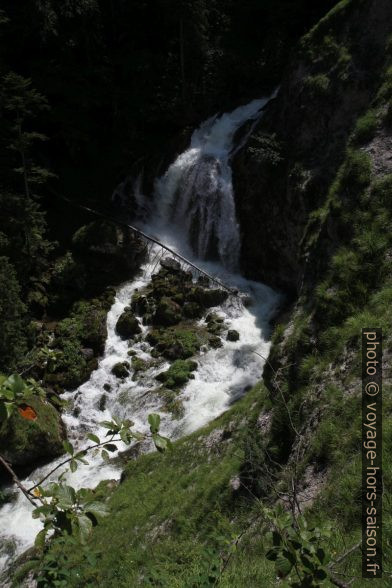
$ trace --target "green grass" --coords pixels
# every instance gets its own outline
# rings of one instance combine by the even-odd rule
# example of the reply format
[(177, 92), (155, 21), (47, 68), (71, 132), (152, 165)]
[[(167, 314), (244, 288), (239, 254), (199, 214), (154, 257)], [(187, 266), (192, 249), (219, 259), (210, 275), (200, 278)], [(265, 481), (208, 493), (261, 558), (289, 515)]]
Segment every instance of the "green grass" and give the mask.
[[(77, 551), (70, 552), (68, 564), (80, 568), (80, 580), (71, 586), (127, 587), (132, 586), (163, 586), (172, 587), (201, 586), (201, 578), (213, 568), (214, 559), (221, 563), (221, 554), (228, 553), (229, 544), (248, 522), (249, 497), (242, 498), (235, 495), (229, 481), (238, 475), (243, 458), (242, 442), (246, 429), (246, 421), (256, 415), (267, 393), (262, 385), (258, 385), (226, 413), (203, 429), (175, 443), (172, 451), (165, 454), (151, 453), (129, 463), (125, 470), (124, 480), (109, 498), (111, 516), (101, 522), (95, 529), (90, 544), (99, 557), (99, 565), (90, 567)], [(260, 545), (255, 544), (247, 550), (243, 545), (233, 565), (229, 568), (220, 586), (258, 586), (261, 577), (272, 586), (273, 576), (271, 563), (260, 557)], [(51, 550), (56, 554), (56, 542)]]
[(377, 114), (374, 110), (370, 110), (358, 119), (354, 132), (353, 139), (354, 143), (361, 145), (369, 142), (374, 136), (376, 132), (378, 124)]

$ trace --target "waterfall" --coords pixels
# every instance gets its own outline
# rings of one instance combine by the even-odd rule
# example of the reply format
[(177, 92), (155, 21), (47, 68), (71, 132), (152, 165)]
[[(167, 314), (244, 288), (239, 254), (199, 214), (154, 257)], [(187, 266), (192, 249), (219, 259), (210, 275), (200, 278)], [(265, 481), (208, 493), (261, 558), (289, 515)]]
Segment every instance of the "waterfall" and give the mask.
[(240, 247), (240, 237), (235, 208), (230, 160), (235, 132), (247, 121), (257, 119), (268, 99), (251, 101), (251, 103), (219, 117), (217, 115), (207, 120), (192, 135), (190, 147), (176, 159), (164, 175), (156, 181), (155, 198), (157, 209), (157, 221), (175, 231), (182, 241), (189, 244), (197, 258), (219, 260), (224, 267), (232, 271), (238, 270)]
[[(150, 210), (149, 220), (142, 227), (209, 272), (248, 297), (247, 307), (229, 298), (224, 305), (216, 309), (217, 314), (241, 335), (239, 342), (224, 341), (221, 348), (202, 350), (197, 359), (198, 369), (179, 395), (184, 408), (183, 416), (176, 420), (163, 409), (158, 395), (149, 394), (157, 386), (155, 376), (169, 367), (169, 362), (162, 362), (158, 367), (152, 362), (142, 379), (130, 377), (121, 382), (110, 371), (117, 362), (130, 360), (128, 342), (120, 339), (115, 330), (116, 321), (130, 301), (133, 292), (144, 287), (155, 269), (159, 248), (153, 247), (139, 277), (121, 286), (107, 318), (107, 339), (104, 354), (89, 380), (74, 391), (63, 394), (73, 407), (63, 416), (69, 439), (77, 448), (82, 449), (86, 432), (93, 432), (103, 437), (105, 432), (98, 423), (114, 416), (131, 419), (139, 431), (147, 432), (147, 415), (153, 411), (161, 414), (163, 434), (175, 439), (192, 432), (218, 416), (260, 379), (265, 358), (269, 350), (269, 321), (276, 308), (278, 295), (265, 285), (245, 279), (237, 272), (240, 247), (239, 227), (236, 219), (230, 162), (236, 131), (247, 121), (256, 121), (267, 100), (256, 100), (229, 113), (210, 118), (193, 133), (189, 149), (180, 155), (156, 183), (153, 205), (145, 202), (138, 183), (134, 200), (142, 207), (144, 218)], [(31, 504), (19, 493), (14, 500), (0, 508), (0, 565), (5, 565), (30, 546), (41, 527), (39, 519), (31, 519)], [(101, 480), (121, 477), (121, 467), (113, 456), (109, 463), (103, 463), (99, 456), (89, 456), (89, 465), (81, 466), (74, 475), (67, 473), (65, 479), (75, 487), (95, 487)], [(64, 458), (59, 458), (31, 473), (25, 484), (29, 486), (39, 480)], [(152, 348), (145, 340), (131, 345), (138, 358), (150, 361)], [(100, 401), (107, 388), (106, 407), (102, 410)], [(143, 326), (143, 335), (149, 327)]]

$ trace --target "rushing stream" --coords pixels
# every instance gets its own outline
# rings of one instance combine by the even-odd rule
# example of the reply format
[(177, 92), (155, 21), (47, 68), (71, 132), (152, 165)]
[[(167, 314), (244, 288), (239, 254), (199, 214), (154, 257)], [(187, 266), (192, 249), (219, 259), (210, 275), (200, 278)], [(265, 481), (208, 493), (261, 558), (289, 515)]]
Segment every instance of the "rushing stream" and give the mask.
[[(156, 387), (155, 375), (169, 367), (169, 363), (150, 368), (141, 379), (120, 381), (110, 372), (115, 363), (128, 360), (128, 342), (120, 339), (115, 330), (116, 321), (129, 303), (133, 291), (147, 284), (155, 267), (156, 247), (152, 248), (149, 259), (140, 273), (140, 277), (121, 286), (107, 318), (108, 333), (104, 355), (89, 380), (73, 392), (67, 392), (63, 395), (71, 401), (72, 407), (63, 417), (70, 442), (81, 447), (86, 432), (104, 433), (98, 423), (114, 415), (131, 418), (138, 430), (147, 431), (147, 414), (158, 411), (162, 417), (161, 433), (175, 439), (195, 430), (220, 414), (260, 379), (264, 362), (260, 355), (265, 357), (269, 352), (268, 323), (277, 305), (278, 295), (262, 284), (244, 279), (238, 272), (240, 239), (232, 187), (230, 161), (235, 133), (245, 122), (258, 120), (266, 100), (256, 100), (229, 113), (210, 118), (194, 132), (189, 149), (179, 156), (163, 176), (156, 181), (155, 196), (151, 203), (139, 193), (137, 199), (149, 213), (149, 219), (142, 228), (223, 281), (248, 297), (248, 303), (245, 307), (238, 298), (230, 297), (217, 313), (241, 334), (238, 342), (225, 341), (221, 348), (203, 351), (197, 358), (198, 366), (194, 380), (190, 380), (181, 393), (184, 407), (184, 416), (177, 420), (162, 410), (157, 396), (147, 392)], [(19, 493), (15, 500), (0, 508), (0, 569), (32, 544), (42, 524), (37, 520), (31, 518), (31, 504)], [(76, 487), (94, 487), (103, 479), (119, 479), (122, 470), (115, 458), (105, 464), (99, 456), (89, 456), (89, 466), (80, 466), (75, 474), (69, 474), (69, 482)], [(38, 480), (60, 462), (60, 458), (31, 473), (25, 485)], [(139, 358), (150, 360), (151, 347), (145, 341), (132, 345)], [(99, 409), (105, 383), (111, 386), (104, 411)]]

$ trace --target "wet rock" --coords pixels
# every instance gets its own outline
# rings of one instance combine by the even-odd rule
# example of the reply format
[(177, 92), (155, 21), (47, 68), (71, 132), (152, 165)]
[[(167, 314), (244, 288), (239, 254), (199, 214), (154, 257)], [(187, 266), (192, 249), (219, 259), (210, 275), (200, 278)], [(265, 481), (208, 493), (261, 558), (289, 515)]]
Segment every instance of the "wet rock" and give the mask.
[(64, 453), (63, 442), (66, 437), (65, 429), (59, 413), (49, 402), (44, 401), (37, 397), (30, 397), (25, 401), (33, 408), (37, 415), (36, 419), (32, 421), (21, 418), (18, 412), (14, 413), (7, 421), (3, 421), (0, 425), (0, 452), (5, 459), (15, 466), (25, 466), (30, 471), (34, 469), (39, 461), (50, 460)]
[(149, 308), (149, 304), (146, 296), (143, 295), (138, 293), (135, 293), (132, 298), (131, 305), (131, 309), (137, 314), (141, 316), (145, 315), (147, 312)]
[(210, 285), (210, 281), (208, 277), (203, 275), (199, 276), (197, 281), (201, 286), (206, 287), (208, 288)]
[(122, 339), (128, 339), (142, 332), (141, 330), (139, 322), (133, 313), (130, 307), (127, 307), (121, 315), (118, 320), (115, 327), (118, 334)]
[(135, 372), (145, 371), (149, 367), (149, 363), (146, 361), (140, 358), (133, 356), (131, 362), (132, 367)]
[(201, 317), (203, 313), (203, 308), (196, 302), (186, 302), (183, 307), (183, 314), (188, 318), (192, 318), (196, 319)]
[(182, 271), (181, 266), (179, 262), (172, 258), (166, 257), (160, 261), (160, 265), (167, 270), (171, 272), (177, 272)]
[(130, 364), (127, 362), (117, 362), (112, 368), (111, 373), (120, 379), (125, 379), (129, 374), (129, 370)]
[(230, 341), (235, 342), (239, 340), (240, 336), (237, 330), (232, 329), (228, 331), (227, 336), (227, 340)]
[(205, 308), (208, 308), (221, 305), (228, 297), (228, 292), (222, 289), (204, 289), (200, 287), (195, 287), (190, 297), (193, 301), (197, 302)]
[(222, 347), (223, 344), (221, 338), (218, 336), (212, 336), (210, 337), (209, 338), (209, 345), (213, 348), (217, 348)]
[(169, 369), (163, 372), (159, 373), (156, 377), (157, 380), (164, 383), (166, 387), (172, 389), (178, 388), (185, 384), (188, 380), (191, 374), (191, 372), (197, 369), (197, 362), (190, 360), (176, 360), (170, 367)]
[(110, 384), (106, 383), (105, 383), (103, 387), (105, 391), (109, 392), (111, 391), (111, 387)]
[(100, 411), (104, 411), (106, 407), (107, 400), (107, 396), (106, 394), (102, 394), (102, 396), (101, 396), (98, 404), (98, 408)]
[[(183, 328), (175, 328), (171, 327), (166, 329), (155, 329), (149, 332), (147, 336), (147, 341), (154, 347), (156, 352), (171, 360), (180, 359), (186, 359), (194, 355), (199, 351), (201, 346), (204, 341), (205, 337), (201, 331)], [(152, 354), (154, 358), (158, 355)]]

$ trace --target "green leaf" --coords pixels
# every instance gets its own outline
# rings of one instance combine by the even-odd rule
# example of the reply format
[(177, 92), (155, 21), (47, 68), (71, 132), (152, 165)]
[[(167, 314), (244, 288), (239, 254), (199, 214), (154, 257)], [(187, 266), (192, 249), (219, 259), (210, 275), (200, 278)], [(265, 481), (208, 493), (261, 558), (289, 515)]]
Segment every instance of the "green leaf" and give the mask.
[(76, 470), (77, 470), (78, 466), (77, 462), (73, 459), (70, 463), (70, 469), (73, 474)]
[(85, 544), (92, 530), (93, 526), (91, 519), (85, 515), (80, 515), (78, 518), (78, 523), (80, 538), (82, 543)]
[(105, 504), (104, 504), (100, 502), (97, 501), (86, 504), (85, 509), (86, 512), (91, 513), (95, 516), (102, 517), (108, 516), (109, 515), (109, 511)]
[(282, 543), (282, 539), (280, 534), (276, 531), (273, 531), (272, 536), (272, 541), (274, 546), (278, 546)]
[(131, 441), (132, 437), (132, 435), (129, 431), (122, 429), (120, 432), (120, 437), (123, 442), (128, 445)]
[(15, 395), (13, 391), (13, 390), (10, 389), (5, 387), (1, 389), (1, 396), (6, 400), (12, 401), (15, 400)]
[(328, 562), (329, 558), (325, 551), (320, 546), (316, 551), (316, 555), (321, 564), (325, 564), (324, 565)]
[(15, 409), (15, 404), (10, 402), (5, 402), (4, 404), (7, 414), (7, 418), (10, 418), (12, 415)]
[(110, 444), (105, 444), (105, 449), (110, 452), (114, 452), (117, 451), (117, 446), (114, 444), (112, 444), (108, 443)]
[(282, 553), (280, 553), (277, 557), (275, 563), (275, 567), (277, 574), (280, 578), (284, 578), (285, 577), (289, 574), (293, 566), (292, 562)]
[(103, 421), (99, 423), (101, 427), (108, 429), (112, 429), (116, 427), (114, 422), (110, 421)]
[(76, 496), (74, 488), (70, 486), (66, 485), (60, 485), (56, 493), (56, 497), (58, 498), (61, 507), (66, 508), (74, 505)]
[(129, 419), (125, 419), (122, 423), (123, 428), (129, 428), (133, 426), (134, 426), (134, 422)]
[(74, 452), (74, 448), (73, 447), (69, 441), (64, 441), (63, 444), (63, 446), (66, 452), (72, 456), (73, 456)]
[(99, 437), (94, 434), (90, 433), (88, 435), (87, 433), (87, 438), (95, 443), (99, 444), (100, 442), (100, 441)]
[(265, 558), (271, 561), (275, 561), (277, 558), (279, 551), (280, 551), (279, 548), (273, 547), (267, 552)]
[(39, 549), (43, 549), (45, 544), (46, 537), (48, 530), (47, 528), (44, 528), (38, 533), (35, 539), (34, 545)]
[(23, 392), (25, 387), (25, 383), (23, 379), (17, 374), (13, 374), (7, 379), (6, 384), (8, 386), (12, 389), (16, 396), (17, 395), (21, 395)]
[(150, 429), (152, 434), (159, 432), (160, 422), (161, 419), (159, 414), (155, 414), (153, 413), (148, 416), (148, 421), (150, 425)]
[(162, 452), (166, 451), (169, 445), (169, 441), (168, 439), (157, 434), (154, 434), (153, 437), (154, 444), (158, 451)]
[(105, 461), (109, 461), (110, 459), (109, 453), (105, 450), (102, 450), (101, 453), (101, 455), (104, 460)]

